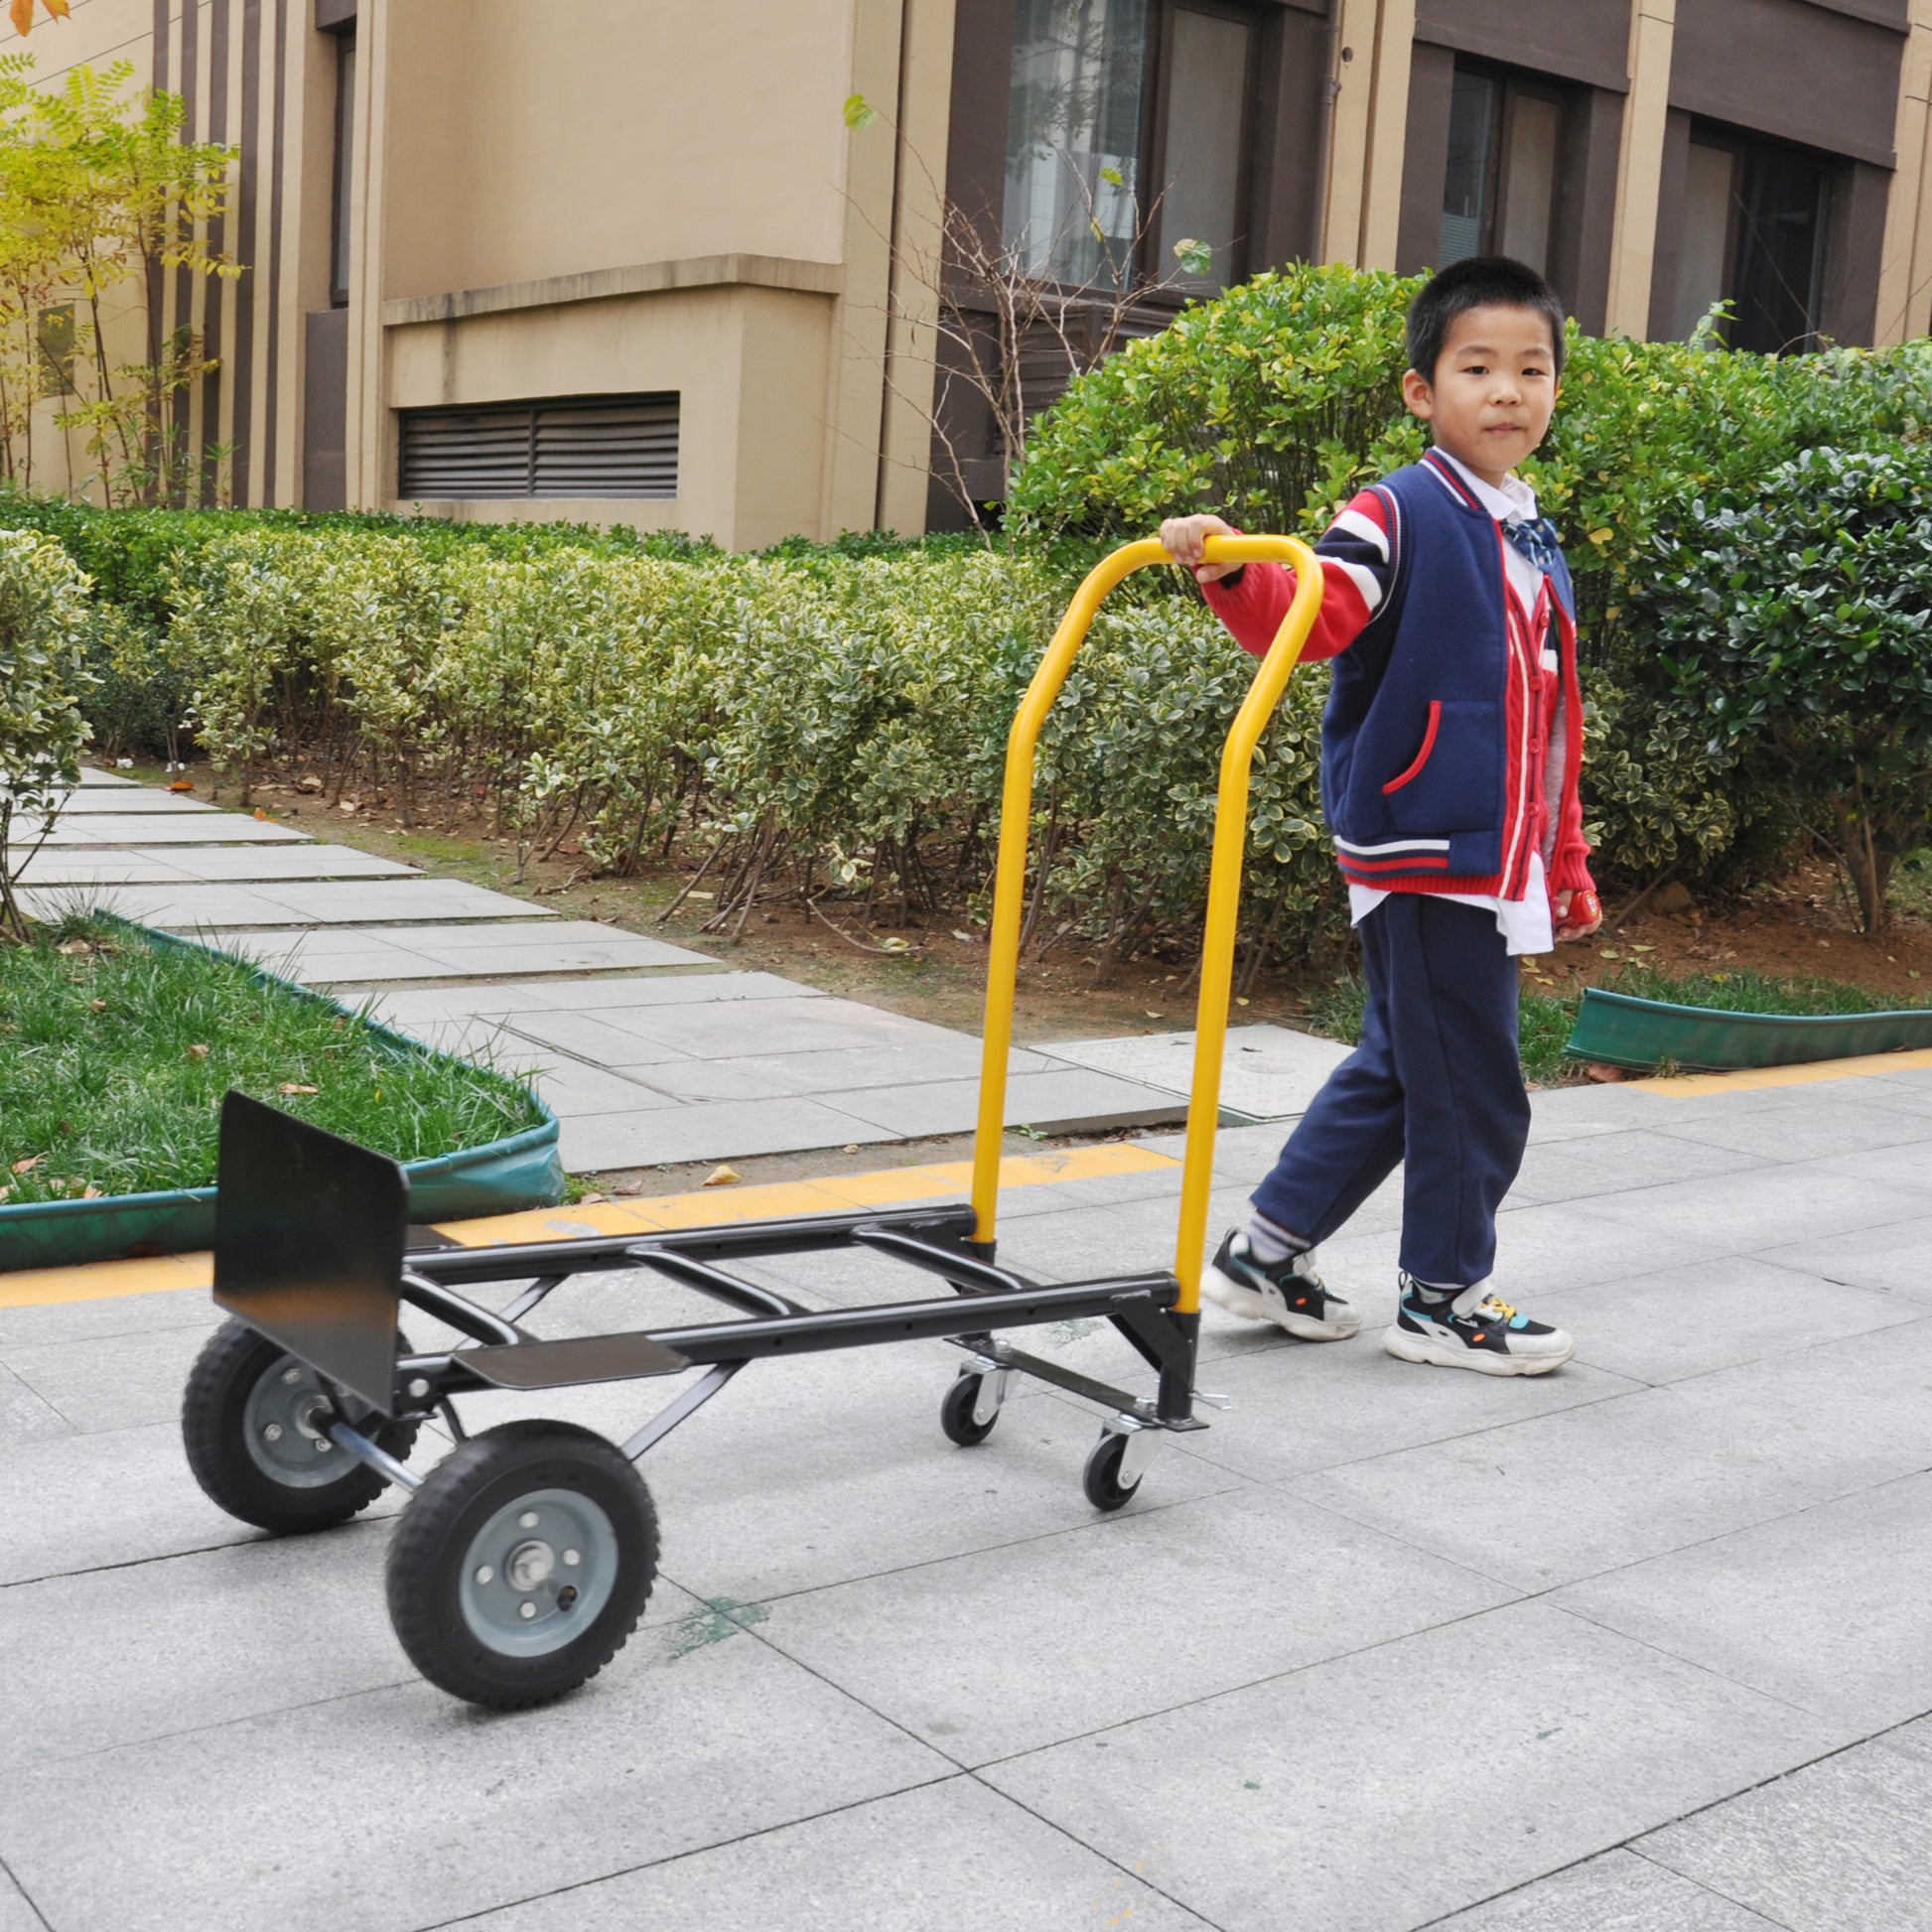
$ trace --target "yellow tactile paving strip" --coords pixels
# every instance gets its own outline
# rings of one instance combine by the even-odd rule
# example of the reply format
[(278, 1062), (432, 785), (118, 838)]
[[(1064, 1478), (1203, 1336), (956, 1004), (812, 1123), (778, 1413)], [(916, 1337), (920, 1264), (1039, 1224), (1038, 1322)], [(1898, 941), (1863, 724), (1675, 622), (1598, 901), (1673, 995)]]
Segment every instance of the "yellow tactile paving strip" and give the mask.
[[(599, 1235), (618, 1235), (880, 1206), (955, 1195), (963, 1198), (971, 1180), (971, 1162), (965, 1161), (810, 1180), (759, 1184), (575, 1205), (442, 1224), (439, 1230), (465, 1245), (478, 1247)], [(204, 1251), (162, 1258), (117, 1261), (0, 1275), (0, 1309), (119, 1298), (212, 1286), (212, 1256)], [(1002, 1189), (1179, 1168), (1176, 1158), (1131, 1144), (1109, 1144), (1036, 1155), (1009, 1157), (1000, 1165)]]
[(1628, 1083), (1637, 1090), (1673, 1098), (1690, 1098), (1717, 1092), (1765, 1089), (1860, 1077), (1882, 1076), (1905, 1070), (1932, 1068), (1932, 1049), (1914, 1049), (1888, 1053), (1720, 1073), (1661, 1077)]

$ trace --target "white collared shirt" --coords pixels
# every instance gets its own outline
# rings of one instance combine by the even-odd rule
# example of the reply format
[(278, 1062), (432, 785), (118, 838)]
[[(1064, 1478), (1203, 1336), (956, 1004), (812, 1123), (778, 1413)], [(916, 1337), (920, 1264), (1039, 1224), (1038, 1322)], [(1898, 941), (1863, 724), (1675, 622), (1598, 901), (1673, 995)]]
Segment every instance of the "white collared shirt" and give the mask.
[[(1437, 895), (1449, 899), (1492, 912), (1511, 956), (1553, 951), (1555, 941), (1542, 854), (1532, 852), (1523, 898), (1512, 900), (1493, 895)], [(1446, 450), (1436, 452), (1453, 468), (1485, 510), (1501, 525), (1536, 519), (1537, 499), (1533, 487), (1514, 474), (1506, 475), (1500, 486), (1489, 483)], [(1544, 575), (1513, 544), (1505, 541), (1502, 548), (1509, 585), (1527, 612), (1534, 612), (1545, 581)], [(1358, 924), (1388, 897), (1387, 891), (1349, 884), (1351, 924)]]

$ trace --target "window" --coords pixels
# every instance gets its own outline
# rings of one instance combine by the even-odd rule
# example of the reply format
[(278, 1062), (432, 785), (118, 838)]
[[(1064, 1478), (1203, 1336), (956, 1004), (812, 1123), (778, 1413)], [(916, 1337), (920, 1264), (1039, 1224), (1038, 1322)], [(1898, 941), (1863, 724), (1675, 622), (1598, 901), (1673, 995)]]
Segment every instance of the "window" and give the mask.
[(344, 307), (347, 305), (349, 274), (354, 93), (356, 44), (352, 31), (337, 36), (337, 93), (334, 132), (333, 177), (333, 211), (331, 257), (331, 306)]
[(1174, 243), (1187, 238), (1211, 249), (1211, 269), (1183, 280), (1194, 290), (1219, 289), (1245, 274), (1244, 240), (1257, 22), (1247, 9), (1210, 0), (1017, 0), (1003, 225), (1005, 241), (1025, 271), (1077, 285), (1174, 275)]
[(1726, 301), (1735, 312), (1718, 331), (1728, 346), (1761, 351), (1798, 350), (1814, 346), (1829, 178), (1827, 167), (1798, 151), (1733, 137), (1699, 125), (1692, 132), (1682, 204), (1678, 267), (1672, 306), (1672, 335), (1688, 341), (1714, 304)]
[(407, 410), (400, 412), (400, 498), (411, 501), (457, 501), (514, 498), (672, 498), (676, 497), (680, 397), (670, 394), (538, 399), (475, 407)]
[(1559, 90), (1495, 70), (1458, 63), (1453, 75), (1439, 267), (1477, 254), (1500, 253), (1515, 257), (1546, 275), (1550, 273), (1565, 114), (1564, 96)]

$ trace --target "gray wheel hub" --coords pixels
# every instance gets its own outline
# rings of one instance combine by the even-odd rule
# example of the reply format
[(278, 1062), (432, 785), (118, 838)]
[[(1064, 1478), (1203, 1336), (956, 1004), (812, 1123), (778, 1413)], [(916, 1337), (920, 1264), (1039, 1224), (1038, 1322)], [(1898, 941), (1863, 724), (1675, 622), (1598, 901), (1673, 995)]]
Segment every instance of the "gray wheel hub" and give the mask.
[(292, 1356), (282, 1356), (259, 1378), (245, 1403), (243, 1433), (249, 1455), (259, 1469), (277, 1483), (296, 1488), (319, 1488), (339, 1480), (354, 1465), (325, 1433), (334, 1408), (329, 1391), (317, 1372)]
[(619, 1564), (618, 1537), (604, 1507), (574, 1490), (544, 1489), (529, 1492), (495, 1510), (470, 1543), (459, 1578), (459, 1599), (465, 1623), (474, 1636), (499, 1654), (518, 1657), (543, 1656), (562, 1648), (589, 1627), (613, 1595)]

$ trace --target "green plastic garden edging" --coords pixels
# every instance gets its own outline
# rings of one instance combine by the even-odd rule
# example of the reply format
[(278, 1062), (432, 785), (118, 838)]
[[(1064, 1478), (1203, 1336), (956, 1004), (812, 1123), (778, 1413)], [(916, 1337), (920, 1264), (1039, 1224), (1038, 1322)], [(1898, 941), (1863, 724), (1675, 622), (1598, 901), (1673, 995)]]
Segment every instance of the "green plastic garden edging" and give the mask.
[(1651, 1068), (1666, 1062), (1693, 1071), (1725, 1071), (1875, 1054), (1916, 1047), (1932, 1047), (1932, 1009), (1818, 1016), (1777, 1015), (1694, 1008), (1587, 988), (1565, 1051), (1569, 1057), (1632, 1068)]
[[(174, 1253), (210, 1247), (214, 1235), (214, 1186), (35, 1203), (0, 1208), (0, 1272), (116, 1259), (135, 1253)], [(545, 1117), (536, 1125), (483, 1146), (405, 1163), (412, 1224), (425, 1224), (554, 1205), (566, 1192), (557, 1119), (540, 1097), (532, 1095)], [(254, 966), (253, 980), (352, 1017), (352, 1010), (312, 990)], [(233, 955), (115, 917), (151, 944), (187, 948), (233, 960)], [(406, 1050), (445, 1059), (456, 1058), (372, 1020), (367, 1026), (375, 1035)]]

